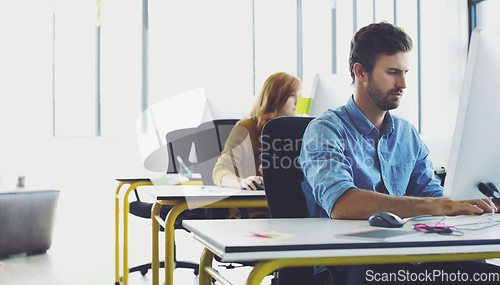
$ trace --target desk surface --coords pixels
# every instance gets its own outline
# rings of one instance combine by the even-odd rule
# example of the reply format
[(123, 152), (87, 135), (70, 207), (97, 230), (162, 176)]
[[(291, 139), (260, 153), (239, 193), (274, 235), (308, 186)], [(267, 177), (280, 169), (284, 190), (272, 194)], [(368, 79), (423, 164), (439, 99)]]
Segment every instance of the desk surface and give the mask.
[(213, 186), (189, 185), (173, 185), (169, 186), (141, 186), (137, 188), (158, 200), (165, 200), (180, 199), (194, 197), (212, 197), (223, 198), (236, 197), (240, 198), (244, 197), (255, 198), (265, 198), (265, 194), (264, 190), (258, 190), (254, 191), (232, 188)]
[(245, 199), (254, 200), (265, 200), (266, 198), (264, 190), (258, 190), (254, 191), (214, 186), (188, 185), (173, 185), (171, 186), (142, 186), (137, 188), (146, 193), (156, 201), (168, 200), (169, 201), (186, 201), (190, 209), (195, 208), (223, 200), (247, 200)]
[[(223, 220), (205, 221), (187, 220), (183, 221), (183, 226), (193, 233), (194, 237), (226, 262), (233, 261), (247, 261), (282, 258), (349, 256), (394, 255), (482, 252), (500, 251), (500, 227), (497, 226), (479, 231), (466, 231), (463, 236), (455, 236), (432, 234), (427, 234), (397, 241), (387, 242), (371, 239), (356, 239), (337, 236), (340, 234), (351, 233), (376, 229), (370, 226), (367, 221), (336, 220), (317, 218), (315, 219), (265, 219), (243, 220)], [(403, 230), (412, 230), (412, 224), (406, 224)]]

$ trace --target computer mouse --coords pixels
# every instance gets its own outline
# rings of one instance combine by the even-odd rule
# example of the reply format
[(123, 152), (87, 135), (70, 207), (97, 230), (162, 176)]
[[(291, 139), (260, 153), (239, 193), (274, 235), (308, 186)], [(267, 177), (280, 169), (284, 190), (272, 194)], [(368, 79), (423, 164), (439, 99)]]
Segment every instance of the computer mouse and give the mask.
[(256, 189), (257, 190), (264, 190), (264, 184), (258, 183), (254, 181), (252, 182)]
[(392, 213), (386, 212), (380, 212), (373, 214), (368, 220), (369, 224), (372, 226), (391, 228), (397, 228), (402, 227), (405, 223), (400, 217)]

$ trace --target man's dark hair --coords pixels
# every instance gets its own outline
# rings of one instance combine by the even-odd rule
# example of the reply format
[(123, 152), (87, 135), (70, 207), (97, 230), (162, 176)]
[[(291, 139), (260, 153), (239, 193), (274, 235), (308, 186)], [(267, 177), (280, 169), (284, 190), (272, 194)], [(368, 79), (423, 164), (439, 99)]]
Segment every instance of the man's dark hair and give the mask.
[(353, 67), (355, 63), (360, 63), (366, 72), (372, 72), (376, 62), (381, 55), (392, 55), (401, 52), (409, 52), (412, 48), (412, 40), (408, 34), (401, 28), (386, 22), (382, 22), (378, 23), (373, 23), (358, 30), (351, 40), (349, 61), (350, 67), (350, 72), (353, 84), (355, 77)]

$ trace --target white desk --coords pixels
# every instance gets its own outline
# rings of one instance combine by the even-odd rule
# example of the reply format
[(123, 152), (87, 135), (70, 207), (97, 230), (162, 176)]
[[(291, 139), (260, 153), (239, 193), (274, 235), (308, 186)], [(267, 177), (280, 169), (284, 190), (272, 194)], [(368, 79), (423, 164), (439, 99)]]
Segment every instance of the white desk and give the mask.
[[(277, 269), (286, 267), (332, 265), (369, 264), (413, 262), (473, 260), (500, 257), (500, 226), (479, 231), (468, 231), (462, 236), (453, 236), (430, 234), (414, 237), (406, 241), (382, 242), (375, 240), (346, 238), (336, 236), (340, 234), (363, 231), (374, 229), (365, 221), (358, 221), (319, 219), (272, 219), (238, 220), (214, 220), (208, 221), (184, 220), (183, 225), (206, 247), (200, 263), (200, 284), (210, 284), (211, 274), (218, 274), (211, 269), (214, 253), (224, 262), (251, 261), (259, 261), (250, 274), (246, 284), (260, 284), (263, 278)], [(271, 238), (258, 237), (254, 234), (264, 235), (269, 234), (279, 236)], [(407, 224), (404, 229), (412, 230), (412, 224)]]
[[(264, 191), (252, 191), (229, 188), (223, 188), (212, 186), (178, 185), (180, 186), (157, 186), (137, 187), (153, 197), (156, 201), (152, 211), (152, 220), (153, 224), (152, 229), (153, 234), (152, 247), (153, 260), (152, 261), (153, 284), (159, 285), (159, 244), (158, 240), (159, 228), (160, 223), (164, 226), (165, 232), (165, 284), (169, 285), (173, 283), (174, 257), (174, 223), (179, 214), (188, 209), (201, 208), (235, 208), (258, 207), (267, 207), (267, 203)], [(159, 216), (161, 205), (173, 205), (164, 222)]]

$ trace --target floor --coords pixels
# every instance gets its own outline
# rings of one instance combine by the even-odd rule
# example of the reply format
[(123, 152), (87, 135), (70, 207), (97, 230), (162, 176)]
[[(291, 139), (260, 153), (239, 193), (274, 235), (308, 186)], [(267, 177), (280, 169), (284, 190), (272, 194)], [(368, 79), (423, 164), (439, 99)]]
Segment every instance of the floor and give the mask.
[[(60, 195), (56, 222), (53, 235), (52, 245), (46, 254), (27, 256), (23, 254), (0, 260), (0, 285), (31, 285), (36, 284), (49, 285), (113, 285), (115, 280), (114, 221), (114, 208), (109, 209), (108, 204), (114, 205), (112, 196), (105, 201), (109, 204), (96, 202), (92, 197), (83, 198), (79, 203), (73, 203), (73, 198), (68, 195)], [(148, 220), (130, 217), (129, 250), (129, 267), (151, 262), (151, 242), (150, 238), (151, 224)], [(203, 247), (184, 230), (176, 230), (177, 259), (196, 262), (199, 258)], [(174, 271), (174, 284), (198, 284), (198, 278), (194, 275), (192, 270), (179, 268)], [(228, 270), (224, 268), (218, 267), (229, 279), (237, 284), (243, 284), (251, 268), (247, 267)], [(151, 270), (143, 277), (139, 272), (131, 273), (129, 277), (129, 285), (140, 285), (151, 284)], [(163, 280), (163, 270), (159, 273), (161, 284)], [(144, 235), (134, 234), (139, 232), (148, 233)], [(271, 282), (266, 278), (264, 284)], [(86, 205), (79, 207), (77, 205)]]

